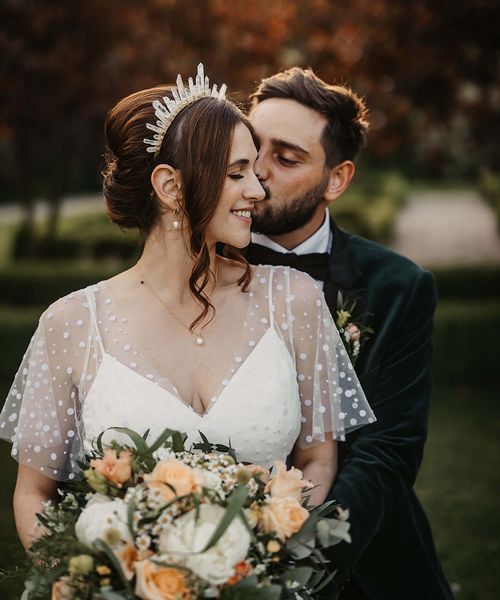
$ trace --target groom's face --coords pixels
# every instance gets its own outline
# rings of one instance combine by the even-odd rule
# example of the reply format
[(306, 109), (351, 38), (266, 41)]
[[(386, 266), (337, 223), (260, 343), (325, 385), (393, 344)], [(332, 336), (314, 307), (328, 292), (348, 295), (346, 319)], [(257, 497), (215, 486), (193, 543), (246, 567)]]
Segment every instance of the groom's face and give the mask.
[(252, 230), (269, 235), (282, 235), (297, 230), (306, 224), (319, 212), (323, 213), (326, 204), (324, 194), (328, 181), (329, 171), (326, 167), (324, 150), (320, 140), (327, 120), (317, 112), (293, 100), (273, 98), (262, 101), (254, 108), (250, 117), (260, 143), (259, 155), (255, 165), (255, 171), (266, 192), (266, 199), (257, 206), (253, 215)]

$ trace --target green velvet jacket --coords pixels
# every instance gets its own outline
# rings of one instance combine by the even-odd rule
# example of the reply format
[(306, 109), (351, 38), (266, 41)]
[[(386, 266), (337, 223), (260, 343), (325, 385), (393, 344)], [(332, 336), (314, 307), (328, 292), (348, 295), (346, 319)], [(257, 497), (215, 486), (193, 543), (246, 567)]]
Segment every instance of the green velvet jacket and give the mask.
[(351, 577), (370, 600), (430, 600), (451, 599), (452, 595), (437, 558), (429, 524), (413, 488), (422, 459), (427, 432), (429, 406), (431, 393), (432, 325), (437, 296), (433, 276), (409, 260), (373, 242), (340, 230), (332, 221), (333, 247), (329, 264), (329, 275), (324, 287), (325, 297), (331, 312), (335, 315), (338, 290), (358, 293), (363, 313), (369, 315), (368, 323), (375, 331), (360, 353), (356, 368), (361, 383), (377, 418), (376, 422), (361, 428), (348, 435), (346, 442), (339, 444), (339, 472), (329, 495), (350, 510), (352, 544), (342, 543), (334, 548), (333, 556), (338, 572), (332, 583), (323, 591), (322, 599), (347, 599), (352, 596), (342, 590)]

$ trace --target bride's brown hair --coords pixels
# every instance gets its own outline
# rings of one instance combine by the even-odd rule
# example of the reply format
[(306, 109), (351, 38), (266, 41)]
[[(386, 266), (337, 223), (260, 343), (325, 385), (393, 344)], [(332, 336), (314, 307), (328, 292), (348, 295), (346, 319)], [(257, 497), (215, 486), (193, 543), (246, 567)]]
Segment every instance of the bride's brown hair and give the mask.
[[(209, 253), (205, 237), (205, 231), (216, 210), (226, 177), (234, 128), (240, 123), (245, 124), (255, 139), (251, 125), (238, 107), (229, 101), (212, 98), (203, 98), (185, 107), (173, 121), (164, 138), (158, 155), (147, 152), (143, 139), (151, 135), (145, 123), (156, 123), (152, 102), (170, 94), (170, 86), (160, 86), (135, 93), (119, 101), (106, 116), (105, 133), (107, 147), (105, 168), (103, 172), (103, 189), (107, 210), (111, 220), (122, 228), (139, 229), (143, 242), (161, 221), (162, 208), (151, 184), (151, 174), (157, 164), (169, 164), (181, 172), (183, 202), (180, 207), (189, 226), (189, 249), (194, 259), (194, 263), (189, 282), (191, 292), (204, 308), (190, 327), (191, 331), (208, 316), (210, 309), (213, 317), (215, 310), (204, 291), (211, 278)], [(238, 249), (226, 246), (225, 255), (241, 265), (244, 271), (237, 284), (245, 291), (251, 279), (250, 266)]]

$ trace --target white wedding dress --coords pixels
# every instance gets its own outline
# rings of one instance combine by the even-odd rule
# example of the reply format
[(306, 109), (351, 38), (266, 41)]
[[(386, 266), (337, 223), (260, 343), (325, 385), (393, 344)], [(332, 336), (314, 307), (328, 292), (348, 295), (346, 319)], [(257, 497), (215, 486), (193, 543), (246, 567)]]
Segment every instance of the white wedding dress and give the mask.
[[(347, 432), (375, 420), (336, 329), (319, 287), (309, 276), (285, 267), (258, 266), (244, 298), (247, 314), (243, 323), (227, 322), (227, 339), (220, 340), (229, 357), (216, 365), (221, 380), (210, 396), (209, 407), (200, 415), (178, 393), (167, 360), (161, 362), (158, 351), (152, 352), (140, 322), (131, 323), (112, 296), (105, 281), (73, 293), (57, 301), (44, 312), (19, 369), (0, 417), (0, 436), (13, 442), (12, 454), (19, 461), (57, 480), (72, 479), (79, 476), (77, 461), (102, 431), (116, 426), (127, 427), (143, 434), (149, 430), (149, 440), (154, 440), (166, 427), (188, 433), (188, 442), (200, 441), (199, 430), (213, 443), (232, 444), (240, 460), (271, 466), (274, 460), (285, 460), (297, 442), (302, 448), (312, 446), (324, 440), (327, 432), (342, 441)], [(107, 431), (105, 439), (129, 440), (113, 431)], [(160, 336), (160, 344), (169, 340)]]

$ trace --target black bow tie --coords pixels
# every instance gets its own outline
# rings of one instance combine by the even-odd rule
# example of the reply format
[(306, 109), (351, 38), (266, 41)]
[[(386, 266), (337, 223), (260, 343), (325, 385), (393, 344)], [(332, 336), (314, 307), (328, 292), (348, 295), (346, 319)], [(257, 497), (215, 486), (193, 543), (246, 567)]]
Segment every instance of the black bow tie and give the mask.
[(246, 259), (252, 264), (265, 264), (279, 266), (288, 266), (307, 273), (316, 280), (326, 281), (328, 275), (329, 253), (314, 253), (299, 255), (292, 252), (284, 253), (277, 252), (267, 247), (253, 243), (248, 246), (245, 252)]

